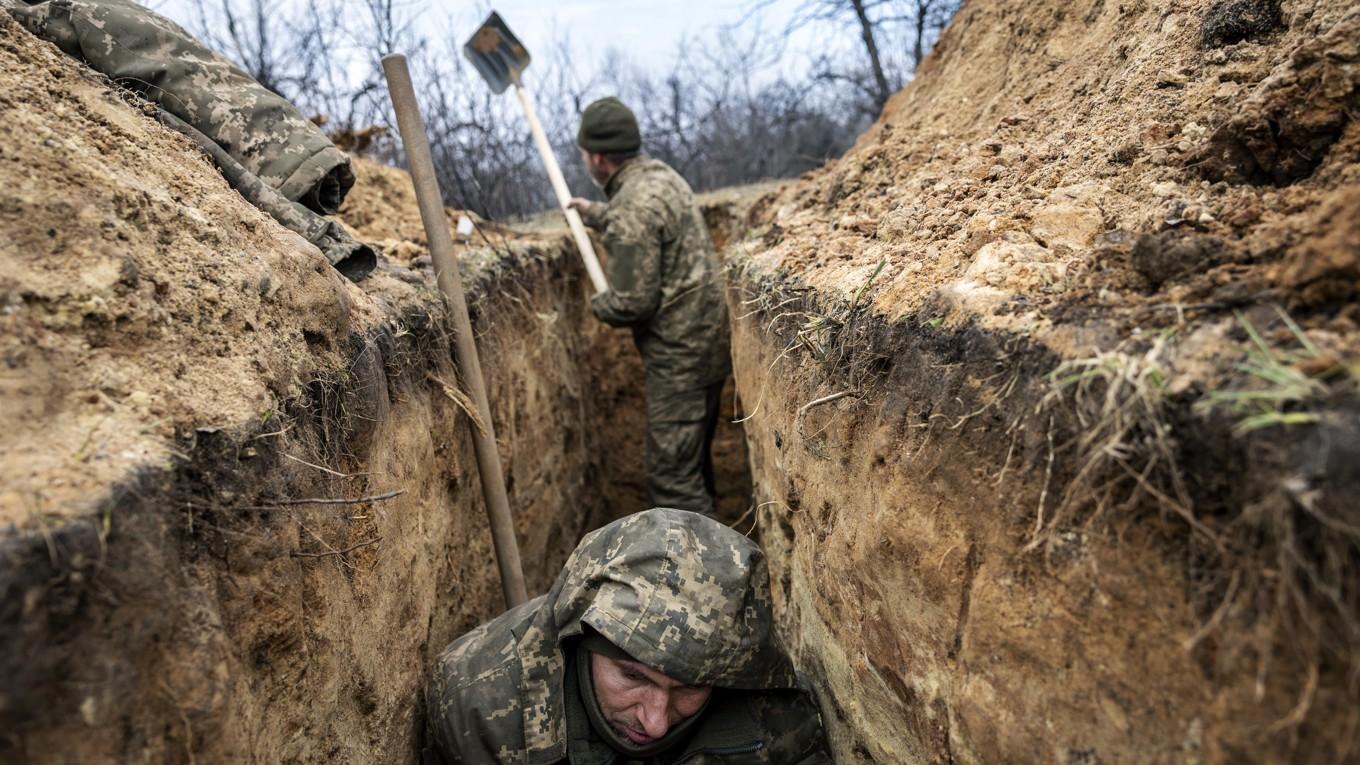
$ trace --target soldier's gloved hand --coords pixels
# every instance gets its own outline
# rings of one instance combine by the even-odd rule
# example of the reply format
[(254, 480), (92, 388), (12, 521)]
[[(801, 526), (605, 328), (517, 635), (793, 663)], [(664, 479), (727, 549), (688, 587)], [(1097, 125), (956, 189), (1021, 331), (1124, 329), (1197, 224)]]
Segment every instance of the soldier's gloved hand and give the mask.
[(567, 208), (576, 210), (579, 213), (586, 213), (594, 202), (584, 198), (576, 197), (568, 201)]

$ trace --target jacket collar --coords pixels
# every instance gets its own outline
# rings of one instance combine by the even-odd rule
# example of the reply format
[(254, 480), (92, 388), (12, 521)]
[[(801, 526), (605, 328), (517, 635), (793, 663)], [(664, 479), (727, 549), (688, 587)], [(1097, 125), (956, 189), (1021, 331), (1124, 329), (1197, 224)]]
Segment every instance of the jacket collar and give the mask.
[(611, 201), (622, 187), (628, 177), (633, 175), (646, 164), (650, 158), (645, 154), (639, 154), (638, 156), (628, 160), (618, 167), (606, 182), (604, 188), (605, 196)]

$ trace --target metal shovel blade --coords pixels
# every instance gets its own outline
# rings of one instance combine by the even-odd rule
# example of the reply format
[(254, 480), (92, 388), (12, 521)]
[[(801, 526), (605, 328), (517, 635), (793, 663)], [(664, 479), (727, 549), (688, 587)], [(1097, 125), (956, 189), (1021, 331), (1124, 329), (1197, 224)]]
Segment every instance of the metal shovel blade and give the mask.
[(464, 54), (497, 94), (504, 92), (511, 85), (519, 82), (521, 73), (530, 63), (529, 53), (511, 31), (499, 15), (494, 10), (464, 46)]

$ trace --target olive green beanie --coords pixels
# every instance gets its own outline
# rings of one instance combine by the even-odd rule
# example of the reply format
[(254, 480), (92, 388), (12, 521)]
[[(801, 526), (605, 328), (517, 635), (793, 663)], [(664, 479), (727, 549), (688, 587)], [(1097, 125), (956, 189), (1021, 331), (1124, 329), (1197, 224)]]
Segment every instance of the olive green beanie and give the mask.
[(591, 153), (612, 154), (624, 154), (638, 151), (641, 146), (641, 137), (636, 118), (632, 111), (617, 98), (607, 97), (593, 102), (587, 106), (582, 115), (577, 141), (580, 147)]

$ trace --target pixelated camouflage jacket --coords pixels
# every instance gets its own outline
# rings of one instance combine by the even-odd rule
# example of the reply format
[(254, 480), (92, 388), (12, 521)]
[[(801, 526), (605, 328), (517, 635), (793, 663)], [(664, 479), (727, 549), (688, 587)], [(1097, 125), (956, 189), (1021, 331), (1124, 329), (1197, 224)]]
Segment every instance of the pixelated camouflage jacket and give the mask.
[(720, 266), (701, 211), (688, 184), (678, 173), (660, 161), (644, 156), (626, 162), (605, 185), (609, 202), (592, 204), (582, 216), (586, 224), (602, 233), (607, 252), (606, 271), (610, 289), (592, 298), (594, 315), (611, 325), (631, 327), (649, 377), (649, 387), (658, 383), (674, 390), (696, 389), (722, 381), (731, 370), (728, 323)]
[(264, 87), (237, 66), (206, 48), (177, 24), (129, 0), (12, 0), (1, 4), (30, 31), (173, 114), (217, 144), (246, 169), (287, 198), (319, 213), (335, 213), (355, 179), (347, 156), (289, 102)]
[(768, 579), (762, 551), (744, 536), (702, 515), (679, 510), (656, 509), (628, 516), (584, 537), (549, 592), (460, 637), (441, 654), (427, 693), (433, 747), (447, 763), (510, 763), (533, 765), (562, 762), (569, 758), (564, 677), (568, 661), (563, 647), (590, 627), (642, 662), (684, 683), (715, 686), (714, 699), (685, 741), (660, 761), (695, 763), (794, 763), (805, 765), (828, 762), (819, 715), (809, 693), (800, 690), (790, 662), (774, 634)]

